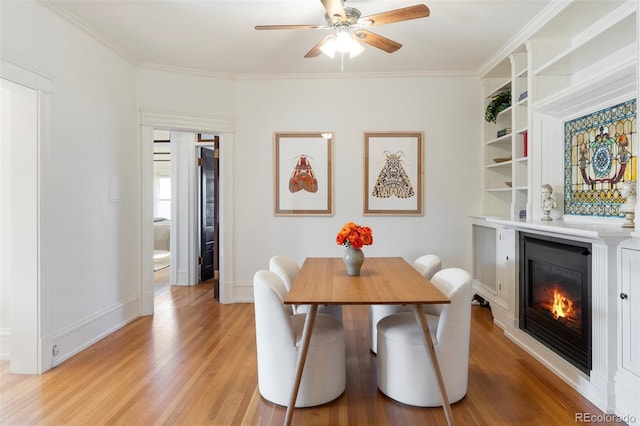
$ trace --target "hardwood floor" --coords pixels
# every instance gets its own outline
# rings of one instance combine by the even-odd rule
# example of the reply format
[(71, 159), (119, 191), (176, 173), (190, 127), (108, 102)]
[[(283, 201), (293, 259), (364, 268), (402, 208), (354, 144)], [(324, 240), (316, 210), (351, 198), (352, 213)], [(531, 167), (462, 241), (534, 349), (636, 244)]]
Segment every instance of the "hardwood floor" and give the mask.
[(166, 267), (161, 269), (154, 271), (154, 297), (157, 297), (170, 289), (170, 267)]
[[(221, 305), (213, 299), (212, 283), (194, 287), (174, 287), (156, 298), (155, 316), (140, 318), (41, 376), (11, 375), (7, 362), (0, 362), (0, 423), (15, 425), (49, 424), (54, 425), (136, 425), (140, 424), (221, 425), (282, 425), (286, 409), (261, 399), (257, 387), (254, 316), (252, 304)], [(566, 425), (575, 423), (575, 413), (603, 414), (598, 409), (504, 336), (501, 330), (493, 324), (489, 309), (473, 305), (468, 395), (451, 407), (457, 425)], [(443, 409), (439, 408), (415, 408), (398, 403), (381, 394), (376, 388), (375, 357), (368, 350), (368, 311), (366, 306), (344, 306), (344, 319), (347, 344), (347, 387), (345, 393), (333, 402), (319, 407), (294, 410), (293, 425), (446, 425)]]

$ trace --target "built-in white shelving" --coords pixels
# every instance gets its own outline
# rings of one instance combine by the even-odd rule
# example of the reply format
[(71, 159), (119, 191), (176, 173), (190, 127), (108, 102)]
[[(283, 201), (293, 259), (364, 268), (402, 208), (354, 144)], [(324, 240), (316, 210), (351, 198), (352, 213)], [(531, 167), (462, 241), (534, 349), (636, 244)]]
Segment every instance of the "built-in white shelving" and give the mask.
[[(493, 96), (505, 90), (511, 91), (512, 106), (498, 115), (496, 123), (484, 123), (483, 137), (484, 151), (484, 197), (481, 212), (473, 220), (473, 290), (490, 303), (495, 322), (510, 336), (518, 334), (517, 277), (515, 261), (518, 251), (516, 234), (521, 230), (594, 241), (594, 262), (606, 265), (613, 257), (608, 254), (630, 233), (615, 223), (594, 223), (591, 218), (562, 217), (565, 162), (563, 123), (638, 96), (638, 0), (569, 0), (552, 4), (540, 15), (545, 17), (520, 40), (513, 43), (510, 52), (499, 58), (482, 77), (484, 108)], [(628, 332), (634, 329), (628, 317), (639, 304), (618, 307), (618, 336), (599, 343), (601, 349), (594, 349), (594, 357), (606, 353), (616, 359), (594, 364), (592, 376), (574, 386), (604, 411), (639, 416), (637, 406), (640, 377), (637, 357), (627, 344), (635, 337)], [(630, 278), (638, 269), (640, 244), (637, 231), (625, 254), (629, 260), (619, 253), (621, 278), (617, 294), (628, 293)], [(540, 190), (542, 183), (551, 183), (558, 206), (553, 213), (557, 215), (552, 222), (540, 221), (542, 213), (539, 203)], [(609, 263), (608, 268), (594, 265), (594, 281), (609, 290), (615, 266)], [(507, 135), (497, 137), (497, 130), (511, 129)], [(571, 384), (572, 370), (563, 376)], [(612, 372), (616, 371), (615, 396)], [(606, 269), (609, 275), (599, 273)]]
[[(523, 48), (502, 61), (483, 77), (485, 100), (484, 104), (485, 108), (495, 95), (505, 91), (511, 91), (511, 106), (498, 114), (495, 123), (485, 122), (484, 128), (485, 148), (485, 197), (484, 210), (495, 215), (510, 217), (514, 214), (514, 205), (519, 204), (523, 197), (514, 191), (526, 191), (526, 185), (527, 179), (516, 179), (516, 173), (521, 175), (523, 167), (527, 168), (527, 162), (524, 155), (523, 140), (528, 131), (528, 111), (529, 105), (528, 92), (528, 79), (527, 54)], [(507, 129), (507, 134), (498, 137), (498, 132)]]
[[(638, 52), (637, 29), (637, 0), (598, 0), (586, 1), (574, 0), (558, 6), (555, 14), (531, 34), (529, 38), (484, 74), (482, 78), (486, 106), (493, 96), (503, 91), (511, 90), (512, 106), (498, 115), (496, 123), (484, 123), (485, 158), (485, 195), (483, 213), (514, 219), (524, 210), (527, 217), (533, 217), (532, 205), (540, 184), (532, 173), (538, 173), (542, 160), (538, 145), (541, 137), (532, 123), (534, 114), (541, 113), (562, 119), (571, 112), (588, 110), (590, 106), (602, 103), (633, 90), (637, 83)], [(506, 128), (511, 129), (508, 135), (498, 138), (497, 131)], [(494, 159), (503, 159), (509, 157), (509, 161), (494, 165)], [(496, 196), (496, 191), (504, 194)]]
[(582, 32), (573, 38), (574, 42), (569, 43), (568, 47), (554, 56), (534, 71), (535, 75), (554, 75), (558, 74), (573, 75), (605, 59), (609, 54), (611, 47), (615, 45), (615, 50), (619, 50), (635, 44), (635, 13), (631, 13), (630, 9), (626, 8), (623, 12), (616, 11), (611, 13), (612, 16), (606, 16), (586, 27)]

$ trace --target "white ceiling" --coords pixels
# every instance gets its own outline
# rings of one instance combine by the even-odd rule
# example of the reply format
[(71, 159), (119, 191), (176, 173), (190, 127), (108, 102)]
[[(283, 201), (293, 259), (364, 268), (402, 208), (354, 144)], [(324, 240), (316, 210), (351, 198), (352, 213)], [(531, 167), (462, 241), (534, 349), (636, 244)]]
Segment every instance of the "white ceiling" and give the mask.
[[(257, 25), (288, 24), (324, 24), (324, 9), (320, 0), (210, 0), (206, 1), (174, 0), (53, 0), (42, 3), (91, 33), (140, 66), (155, 66), (195, 71), (232, 78), (300, 74), (341, 74), (341, 61), (338, 55), (333, 60), (323, 55), (308, 59), (303, 56), (330, 30), (286, 30), (258, 31), (253, 28)], [(365, 50), (358, 58), (344, 60), (342, 73), (404, 74), (433, 75), (450, 74), (475, 75), (530, 21), (553, 0), (425, 0), (431, 14), (426, 18), (378, 26), (370, 30), (404, 45), (399, 51), (390, 54), (367, 45)], [(420, 1), (378, 0), (348, 0), (345, 5), (359, 9), (364, 16), (420, 4)]]

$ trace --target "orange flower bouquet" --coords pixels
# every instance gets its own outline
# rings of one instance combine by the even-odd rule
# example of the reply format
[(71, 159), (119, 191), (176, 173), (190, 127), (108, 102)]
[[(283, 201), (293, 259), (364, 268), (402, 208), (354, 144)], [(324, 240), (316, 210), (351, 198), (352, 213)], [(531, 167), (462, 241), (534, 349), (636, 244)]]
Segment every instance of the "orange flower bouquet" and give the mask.
[(358, 225), (352, 222), (347, 222), (342, 228), (337, 235), (336, 242), (339, 245), (343, 245), (347, 247), (352, 247), (355, 249), (360, 249), (365, 245), (371, 245), (373, 241), (372, 231), (370, 227)]

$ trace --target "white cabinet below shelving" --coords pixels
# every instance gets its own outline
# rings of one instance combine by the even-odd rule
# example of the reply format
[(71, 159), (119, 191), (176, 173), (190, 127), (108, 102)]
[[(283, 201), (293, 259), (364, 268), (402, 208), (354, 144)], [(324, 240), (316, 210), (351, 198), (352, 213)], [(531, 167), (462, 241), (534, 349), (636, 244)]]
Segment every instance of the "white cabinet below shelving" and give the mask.
[(620, 416), (633, 416), (640, 420), (640, 407), (638, 403), (640, 399), (640, 332), (640, 288), (638, 281), (640, 274), (640, 239), (636, 238), (621, 243), (618, 249), (619, 265), (618, 301), (617, 306), (618, 350), (616, 378), (616, 413)]
[(502, 227), (482, 221), (478, 221), (472, 225), (473, 250), (474, 255), (473, 264), (473, 291), (489, 302), (495, 322), (504, 329), (508, 325), (513, 326), (513, 305), (516, 292), (515, 286), (517, 281), (516, 277), (515, 230)]

